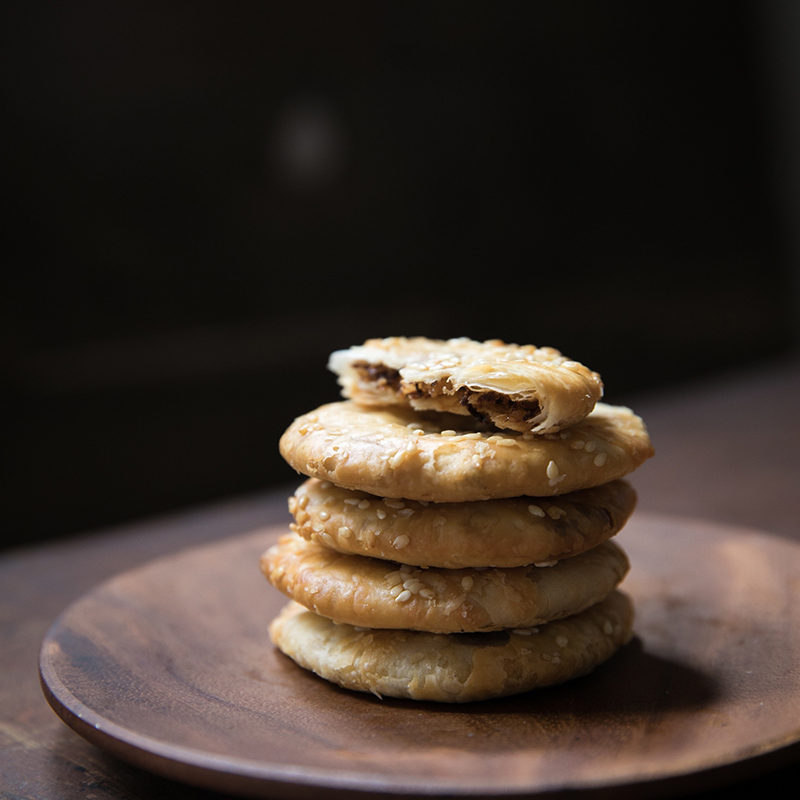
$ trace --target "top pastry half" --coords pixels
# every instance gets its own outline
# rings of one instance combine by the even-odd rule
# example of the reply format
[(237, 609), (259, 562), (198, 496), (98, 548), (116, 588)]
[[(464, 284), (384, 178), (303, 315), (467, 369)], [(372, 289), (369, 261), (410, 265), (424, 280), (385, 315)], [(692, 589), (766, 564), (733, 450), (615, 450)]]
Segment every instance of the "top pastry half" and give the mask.
[(499, 340), (477, 342), (466, 338), (435, 340), (422, 337), (393, 337), (368, 340), (362, 345), (334, 352), (330, 358), (328, 367), (338, 375), (343, 395), (362, 405), (404, 404), (418, 410), (433, 410), (473, 416), (498, 428), (538, 434), (559, 431), (585, 418), (602, 396), (603, 386), (599, 375), (554, 349), (507, 344)]

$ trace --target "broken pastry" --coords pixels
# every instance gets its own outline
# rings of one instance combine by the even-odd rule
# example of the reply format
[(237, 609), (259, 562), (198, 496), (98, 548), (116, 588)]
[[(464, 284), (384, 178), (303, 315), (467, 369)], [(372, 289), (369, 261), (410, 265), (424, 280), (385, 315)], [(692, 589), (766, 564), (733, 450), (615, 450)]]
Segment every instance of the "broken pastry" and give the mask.
[(433, 410), (474, 417), (499, 428), (526, 433), (556, 432), (586, 418), (602, 395), (603, 386), (599, 375), (552, 348), (507, 344), (499, 340), (479, 342), (465, 338), (436, 340), (419, 337), (370, 339), (362, 345), (335, 352), (330, 357), (329, 368), (338, 375), (344, 396), (364, 405), (404, 404), (418, 410)]

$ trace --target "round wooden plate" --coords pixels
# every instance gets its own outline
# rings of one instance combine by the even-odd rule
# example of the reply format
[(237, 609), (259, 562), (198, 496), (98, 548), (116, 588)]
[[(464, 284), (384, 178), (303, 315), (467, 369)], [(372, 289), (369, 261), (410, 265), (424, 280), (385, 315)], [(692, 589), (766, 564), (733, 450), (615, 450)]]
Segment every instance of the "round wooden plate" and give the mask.
[(383, 797), (408, 794), (484, 797), (543, 794), (578, 788), (595, 794), (697, 788), (763, 769), (765, 752), (795, 758), (800, 737), (800, 546), (768, 535), (683, 519), (637, 514), (618, 538), (634, 565), (623, 587), (633, 598), (637, 609), (636, 639), (591, 675), (561, 686), (501, 700), (455, 706), (383, 699), (340, 689), (303, 670), (271, 647), (266, 626), (285, 601), (258, 572), (258, 556), (284, 529), (267, 529), (180, 553), (115, 577), (77, 601), (54, 623), (43, 644), (40, 661), (42, 684), (50, 704), (66, 723), (90, 741), (145, 769), (206, 788), (263, 797)]

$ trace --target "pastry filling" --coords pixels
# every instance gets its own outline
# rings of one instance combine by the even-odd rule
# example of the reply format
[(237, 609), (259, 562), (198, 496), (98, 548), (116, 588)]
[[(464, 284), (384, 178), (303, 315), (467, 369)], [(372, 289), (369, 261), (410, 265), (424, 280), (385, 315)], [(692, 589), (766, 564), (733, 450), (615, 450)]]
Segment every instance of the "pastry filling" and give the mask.
[(352, 367), (357, 371), (360, 381), (370, 383), (375, 383), (379, 388), (387, 387), (399, 393), (401, 392), (401, 377), (398, 370), (388, 367), (380, 363), (374, 364), (364, 361), (354, 361)]
[(526, 401), (511, 400), (508, 396), (493, 391), (475, 392), (464, 388), (459, 391), (461, 404), (465, 406), (472, 415), (485, 422), (489, 422), (493, 418), (501, 417), (506, 422), (511, 422), (523, 424), (536, 417), (541, 411), (541, 405), (536, 400)]
[(507, 422), (513, 422), (523, 425), (541, 413), (541, 405), (535, 400), (524, 401), (513, 400), (506, 395), (493, 391), (478, 392), (462, 387), (454, 390), (446, 380), (437, 380), (430, 383), (422, 383), (404, 384), (399, 371), (380, 363), (374, 364), (364, 361), (356, 361), (351, 365), (357, 372), (361, 381), (374, 384), (379, 388), (388, 388), (410, 400), (425, 398), (434, 398), (446, 395), (454, 398), (473, 416), (485, 423), (489, 423), (495, 418), (500, 417)]

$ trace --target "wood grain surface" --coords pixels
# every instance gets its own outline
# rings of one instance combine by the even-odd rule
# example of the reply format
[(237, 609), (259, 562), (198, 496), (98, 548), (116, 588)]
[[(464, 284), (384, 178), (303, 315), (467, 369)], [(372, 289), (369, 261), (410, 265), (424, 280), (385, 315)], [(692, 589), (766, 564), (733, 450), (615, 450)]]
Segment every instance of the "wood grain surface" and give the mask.
[(709, 786), (795, 758), (800, 732), (800, 688), (796, 679), (800, 653), (800, 544), (727, 526), (639, 513), (618, 538), (634, 565), (624, 585), (637, 607), (636, 639), (589, 677), (541, 692), (458, 707), (382, 699), (341, 690), (302, 670), (270, 646), (266, 625), (285, 601), (258, 573), (257, 557), (285, 528), (278, 526), (182, 552), (113, 578), (77, 601), (55, 623), (42, 645), (40, 667), (46, 694), (55, 711), (82, 736), (126, 761), (164, 776), (211, 789), (262, 796), (380, 796), (424, 794), (485, 796), (539, 794), (579, 788), (596, 794), (674, 791), (682, 785)]

